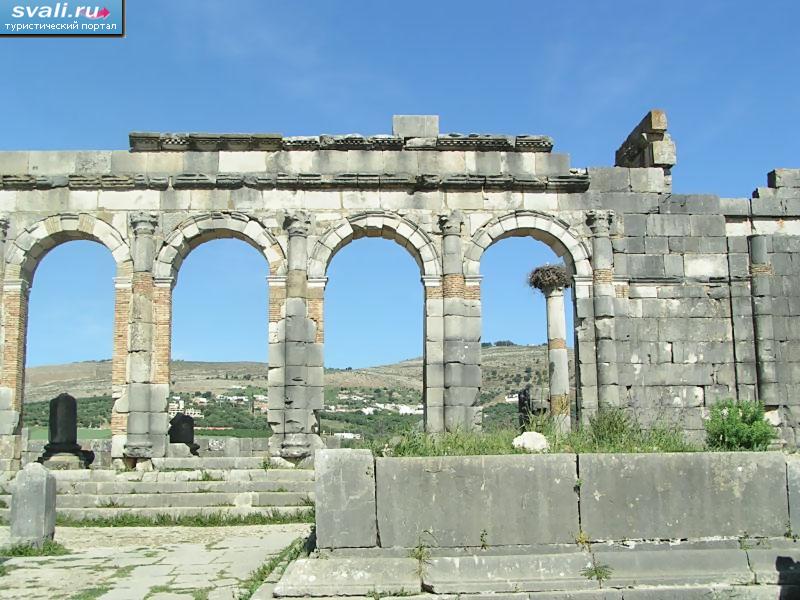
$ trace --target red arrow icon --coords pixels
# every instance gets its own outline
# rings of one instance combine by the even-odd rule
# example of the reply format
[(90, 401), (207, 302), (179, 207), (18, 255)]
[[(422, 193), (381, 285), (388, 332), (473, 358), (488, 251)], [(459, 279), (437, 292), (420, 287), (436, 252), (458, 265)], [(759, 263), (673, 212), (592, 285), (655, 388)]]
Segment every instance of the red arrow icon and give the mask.
[(88, 16), (88, 18), (93, 19), (105, 19), (111, 14), (109, 10), (105, 7), (103, 7), (96, 15), (92, 16)]

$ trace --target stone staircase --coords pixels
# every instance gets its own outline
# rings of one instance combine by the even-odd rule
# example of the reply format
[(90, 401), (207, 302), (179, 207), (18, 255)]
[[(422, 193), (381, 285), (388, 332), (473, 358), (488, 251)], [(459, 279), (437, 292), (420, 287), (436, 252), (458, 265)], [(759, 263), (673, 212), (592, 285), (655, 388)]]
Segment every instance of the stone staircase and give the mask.
[[(136, 515), (145, 518), (154, 518), (164, 515), (172, 517), (189, 517), (201, 515), (240, 516), (255, 514), (281, 513), (286, 515), (307, 512), (313, 504), (314, 470), (290, 468), (264, 467), (271, 460), (258, 457), (194, 457), (153, 459), (154, 471), (117, 471), (109, 469), (97, 469), (52, 471), (57, 480), (57, 513), (60, 517), (78, 521)], [(0, 518), (7, 521), (11, 499), (8, 475), (0, 474)]]

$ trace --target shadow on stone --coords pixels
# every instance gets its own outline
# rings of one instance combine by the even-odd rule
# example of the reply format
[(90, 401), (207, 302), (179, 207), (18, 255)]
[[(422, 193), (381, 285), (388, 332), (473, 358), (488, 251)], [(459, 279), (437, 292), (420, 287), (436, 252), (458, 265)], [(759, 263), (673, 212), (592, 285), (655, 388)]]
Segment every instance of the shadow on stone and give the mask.
[(792, 600), (800, 597), (800, 587), (796, 587), (800, 584), (800, 563), (788, 556), (777, 556), (775, 563), (775, 567), (778, 574), (778, 585), (781, 586), (779, 600)]
[(49, 415), (48, 443), (44, 448), (43, 455), (36, 461), (51, 469), (71, 469), (88, 468), (94, 460), (94, 452), (83, 450), (77, 442), (77, 403), (74, 397), (65, 392), (50, 400)]

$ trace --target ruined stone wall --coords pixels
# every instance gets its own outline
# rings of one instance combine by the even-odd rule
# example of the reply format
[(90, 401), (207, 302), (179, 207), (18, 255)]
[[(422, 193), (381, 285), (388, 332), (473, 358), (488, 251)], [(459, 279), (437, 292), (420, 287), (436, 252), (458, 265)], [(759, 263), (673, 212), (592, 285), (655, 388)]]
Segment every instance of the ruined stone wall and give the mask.
[(795, 323), (800, 307), (796, 252), (800, 237), (800, 170), (777, 170), (751, 199), (671, 194), (675, 148), (666, 130), (666, 118), (658, 111), (649, 114), (620, 147), (615, 168), (572, 169), (567, 154), (552, 153), (552, 140), (544, 136), (438, 135), (438, 120), (430, 117), (396, 117), (393, 135), (284, 138), (276, 135), (131, 134), (131, 152), (0, 152), (0, 241), (4, 244), (0, 387), (0, 468), (18, 467), (28, 289), (39, 261), (54, 246), (78, 238), (105, 244), (117, 263), (114, 339), (114, 454), (143, 460), (164, 454), (172, 310), (171, 295), (185, 257), (204, 241), (224, 237), (240, 239), (261, 252), (270, 267), (269, 331), (257, 332), (269, 347), (270, 423), (274, 430), (273, 451), (294, 457), (307, 456), (318, 442), (318, 413), (322, 406), (324, 335), (324, 291), (329, 261), (345, 244), (362, 237), (382, 237), (402, 245), (419, 265), (424, 308), (424, 419), (429, 432), (480, 424), (481, 256), (490, 245), (510, 236), (528, 236), (548, 244), (566, 263), (575, 304), (575, 331), (566, 335), (576, 350), (576, 408), (572, 418), (584, 420), (602, 406), (631, 407), (644, 422), (671, 418), (699, 439), (708, 407), (723, 396), (764, 400), (786, 443), (793, 444), (798, 417), (793, 391), (798, 382), (799, 331)]

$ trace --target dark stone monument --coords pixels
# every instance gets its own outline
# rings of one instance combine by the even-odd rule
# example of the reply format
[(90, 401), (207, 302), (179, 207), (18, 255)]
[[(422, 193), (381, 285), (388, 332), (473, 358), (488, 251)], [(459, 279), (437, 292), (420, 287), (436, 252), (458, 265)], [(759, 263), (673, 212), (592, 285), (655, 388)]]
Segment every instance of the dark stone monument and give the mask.
[(525, 430), (532, 415), (532, 409), (529, 389), (527, 387), (517, 393), (518, 401), (518, 415), (520, 432)]
[(94, 451), (84, 451), (77, 442), (77, 403), (74, 397), (65, 392), (50, 400), (49, 413), (48, 444), (44, 448), (43, 455), (37, 461), (52, 469), (60, 469), (87, 468), (94, 460)]
[(198, 456), (199, 445), (194, 442), (194, 418), (182, 413), (177, 413), (170, 421), (170, 427), (168, 431), (170, 444), (184, 444), (188, 446), (191, 454)]

